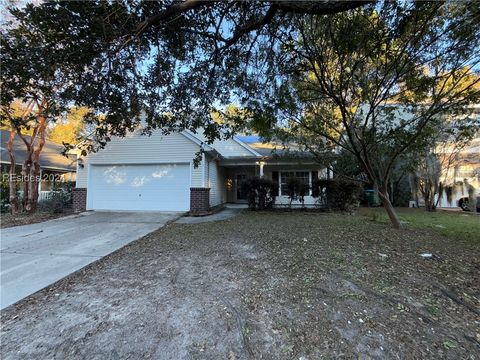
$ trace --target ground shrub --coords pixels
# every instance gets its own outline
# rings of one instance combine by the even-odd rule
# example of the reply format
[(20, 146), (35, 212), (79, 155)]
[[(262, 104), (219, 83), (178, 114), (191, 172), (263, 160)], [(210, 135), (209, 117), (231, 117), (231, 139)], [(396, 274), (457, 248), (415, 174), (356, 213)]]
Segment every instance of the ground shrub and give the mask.
[(310, 186), (304, 183), (295, 177), (291, 177), (287, 180), (286, 193), (290, 202), (291, 207), (292, 202), (298, 200), (302, 205), (304, 207), (305, 196), (309, 195), (310, 190)]
[(8, 173), (1, 173), (0, 186), (0, 210), (3, 214), (3, 212), (8, 212), (10, 208), (9, 201), (9, 188), (8, 177)]
[(255, 210), (262, 210), (272, 208), (275, 202), (276, 189), (278, 185), (273, 181), (269, 179), (256, 177), (252, 177), (243, 182), (242, 187), (242, 191), (246, 194), (248, 201), (248, 205), (250, 209)]
[(39, 202), (38, 206), (39, 210), (52, 213), (62, 213), (67, 209), (71, 208), (72, 202), (72, 196), (73, 182), (66, 182), (64, 183), (58, 184), (48, 196), (46, 200)]
[(359, 182), (338, 178), (334, 179), (318, 179), (312, 182), (312, 196), (319, 199), (318, 202), (330, 209), (344, 211), (351, 211), (358, 207), (362, 194), (363, 188)]

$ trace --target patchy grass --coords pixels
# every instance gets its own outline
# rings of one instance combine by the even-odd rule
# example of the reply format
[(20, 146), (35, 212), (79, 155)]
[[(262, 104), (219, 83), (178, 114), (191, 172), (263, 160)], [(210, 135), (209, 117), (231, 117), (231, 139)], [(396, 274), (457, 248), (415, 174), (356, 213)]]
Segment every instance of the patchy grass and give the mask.
[[(151, 234), (2, 312), (1, 359), (34, 358), (233, 359), (405, 358), (475, 359), (480, 345), (480, 252), (478, 244), (439, 236), (436, 229), (413, 230), (409, 228), (397, 231), (384, 223), (367, 221), (363, 215), (352, 216), (335, 214), (247, 212), (230, 220), (200, 224), (172, 224)], [(434, 252), (436, 259), (422, 259), (420, 252)]]
[(38, 211), (33, 214), (20, 213), (20, 214), (13, 215), (9, 213), (2, 213), (0, 216), (0, 228), (5, 228), (17, 226), (26, 225), (42, 222), (74, 214), (72, 210), (68, 209), (61, 213), (57, 213), (45, 212)]
[[(467, 212), (462, 212), (439, 210), (435, 212), (428, 212), (423, 209), (407, 208), (396, 208), (397, 212), (401, 220), (406, 228), (411, 228), (428, 230), (456, 240), (480, 242), (480, 215)], [(374, 222), (389, 223), (389, 220), (383, 208), (362, 208), (359, 213)]]

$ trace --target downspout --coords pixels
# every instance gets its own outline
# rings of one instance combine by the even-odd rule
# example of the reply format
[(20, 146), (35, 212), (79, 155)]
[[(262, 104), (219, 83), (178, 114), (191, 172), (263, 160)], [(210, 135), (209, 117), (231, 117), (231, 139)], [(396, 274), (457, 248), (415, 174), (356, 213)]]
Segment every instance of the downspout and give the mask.
[(202, 173), (202, 187), (206, 188), (206, 159), (205, 154), (206, 153), (202, 152), (202, 164), (203, 168)]

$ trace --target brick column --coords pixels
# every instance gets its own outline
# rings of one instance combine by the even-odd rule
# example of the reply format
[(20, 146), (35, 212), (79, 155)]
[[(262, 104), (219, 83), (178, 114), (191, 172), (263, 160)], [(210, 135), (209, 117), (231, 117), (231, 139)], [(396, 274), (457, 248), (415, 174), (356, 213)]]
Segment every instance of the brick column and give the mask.
[(210, 208), (209, 200), (209, 196), (210, 188), (196, 187), (191, 187), (190, 190), (190, 211), (193, 213), (208, 211)]
[(81, 212), (86, 210), (87, 193), (87, 189), (85, 188), (74, 188), (72, 194), (73, 206), (73, 210), (76, 212)]

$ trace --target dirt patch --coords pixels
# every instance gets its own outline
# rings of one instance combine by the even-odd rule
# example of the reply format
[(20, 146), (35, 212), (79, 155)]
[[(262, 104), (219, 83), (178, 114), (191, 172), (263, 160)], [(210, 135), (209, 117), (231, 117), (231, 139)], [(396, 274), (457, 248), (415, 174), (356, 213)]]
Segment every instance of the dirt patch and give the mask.
[[(264, 359), (368, 358), (475, 358), (480, 346), (479, 302), (480, 284), (479, 244), (456, 242), (426, 231), (393, 230), (387, 225), (369, 222), (364, 217), (332, 214), (313, 214), (248, 212), (229, 220), (202, 224), (172, 224), (130, 245), (16, 305), (2, 312), (2, 353), (4, 359), (33, 358), (103, 359), (145, 358), (166, 359)], [(420, 258), (420, 252), (434, 252), (436, 260)]]
[(14, 215), (7, 213), (2, 213), (0, 217), (0, 228), (5, 228), (17, 226), (33, 224), (67, 216), (74, 214), (73, 210), (68, 209), (61, 213), (37, 212), (33, 214), (29, 214), (23, 213)]

